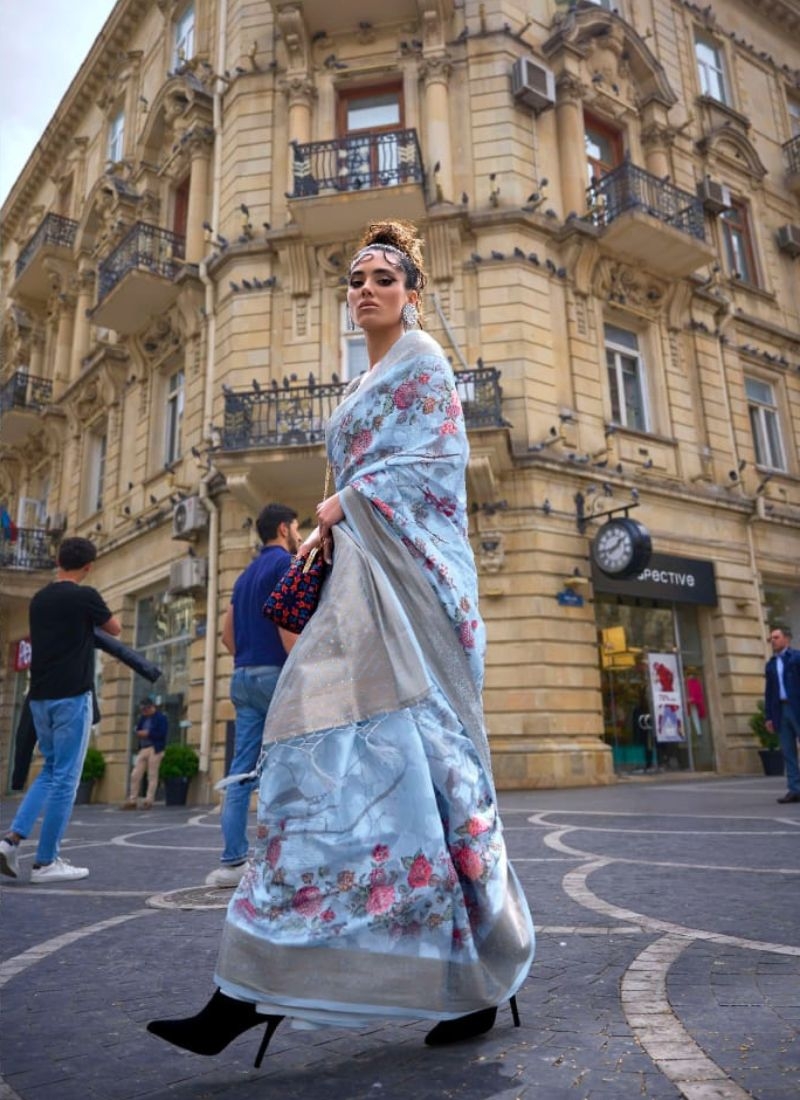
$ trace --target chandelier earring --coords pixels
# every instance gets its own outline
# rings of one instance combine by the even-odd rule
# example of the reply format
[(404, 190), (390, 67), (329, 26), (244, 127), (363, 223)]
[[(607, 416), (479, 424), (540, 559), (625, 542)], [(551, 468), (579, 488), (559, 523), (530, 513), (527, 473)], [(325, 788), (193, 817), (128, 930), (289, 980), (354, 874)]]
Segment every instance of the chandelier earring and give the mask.
[(349, 307), (346, 310), (346, 327), (349, 332), (355, 331), (357, 327)]
[(410, 302), (406, 302), (401, 311), (401, 320), (404, 330), (407, 331), (418, 326), (419, 318), (419, 314), (415, 305)]

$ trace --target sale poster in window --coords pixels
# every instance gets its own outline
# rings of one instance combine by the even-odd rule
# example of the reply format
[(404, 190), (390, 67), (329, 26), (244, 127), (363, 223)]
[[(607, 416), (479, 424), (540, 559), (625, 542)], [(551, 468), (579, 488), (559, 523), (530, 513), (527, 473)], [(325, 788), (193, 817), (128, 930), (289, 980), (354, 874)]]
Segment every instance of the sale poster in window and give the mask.
[(684, 742), (686, 739), (683, 695), (675, 654), (667, 653), (649, 653), (647, 657), (652, 703), (652, 712), (657, 742)]

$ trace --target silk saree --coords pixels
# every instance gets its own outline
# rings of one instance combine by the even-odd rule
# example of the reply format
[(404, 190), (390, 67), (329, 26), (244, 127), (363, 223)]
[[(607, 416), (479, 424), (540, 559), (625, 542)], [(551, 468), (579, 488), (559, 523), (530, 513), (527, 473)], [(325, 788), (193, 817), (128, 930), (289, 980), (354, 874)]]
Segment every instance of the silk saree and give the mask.
[(453, 373), (438, 344), (422, 332), (407, 333), (347, 394), (326, 428), (327, 450), (346, 520), (334, 527), (334, 561), (317, 610), (287, 658), (266, 721), (262, 754), (255, 853), (229, 905), (215, 976), (222, 992), (292, 1018), (296, 1026), (363, 1026), (379, 1018), (448, 1019), (499, 1003), (514, 994), (527, 976), (534, 953), (534, 931), (526, 900), (506, 855), (481, 705), (485, 633), (477, 602), (477, 576), (467, 534), (465, 474), (469, 447)]

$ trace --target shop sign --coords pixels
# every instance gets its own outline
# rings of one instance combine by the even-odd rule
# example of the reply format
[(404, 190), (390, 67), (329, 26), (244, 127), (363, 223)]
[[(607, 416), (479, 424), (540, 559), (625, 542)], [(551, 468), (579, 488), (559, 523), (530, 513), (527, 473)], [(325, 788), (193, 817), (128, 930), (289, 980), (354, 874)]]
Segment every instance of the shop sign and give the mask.
[(678, 675), (677, 660), (675, 653), (648, 653), (647, 659), (652, 701), (652, 713), (654, 718), (656, 739), (659, 742), (686, 742), (683, 699), (680, 679)]
[(32, 649), (30, 639), (26, 638), (17, 641), (13, 646), (13, 665), (14, 671), (19, 672), (25, 671), (29, 669), (31, 664)]
[(716, 606), (718, 602), (713, 562), (654, 552), (645, 568), (633, 577), (614, 579), (604, 574), (593, 565), (592, 576), (595, 591), (634, 597), (657, 599), (669, 602)]

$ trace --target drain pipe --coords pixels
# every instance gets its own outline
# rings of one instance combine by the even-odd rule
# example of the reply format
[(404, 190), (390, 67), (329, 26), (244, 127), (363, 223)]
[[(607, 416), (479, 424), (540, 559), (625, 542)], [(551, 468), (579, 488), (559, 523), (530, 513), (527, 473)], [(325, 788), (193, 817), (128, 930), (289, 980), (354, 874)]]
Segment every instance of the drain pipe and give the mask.
[[(212, 464), (200, 481), (199, 496), (209, 515), (207, 595), (206, 600), (206, 627), (203, 668), (203, 688), (199, 756), (199, 772), (205, 787), (200, 797), (206, 802), (210, 796), (208, 777), (215, 709), (217, 654), (217, 607), (219, 592), (219, 542), (220, 520), (218, 504), (210, 497), (209, 484), (218, 473)], [(215, 287), (208, 273), (207, 262), (204, 258), (199, 267), (199, 275), (205, 290), (206, 354), (206, 369), (203, 414), (203, 421), (206, 443), (213, 444), (212, 424), (215, 372), (216, 311)], [(214, 86), (213, 105), (214, 150), (211, 223), (219, 231), (222, 155), (222, 81), (217, 79)], [(220, 0), (218, 25), (216, 73), (224, 73), (227, 45), (226, 36), (228, 0)]]

